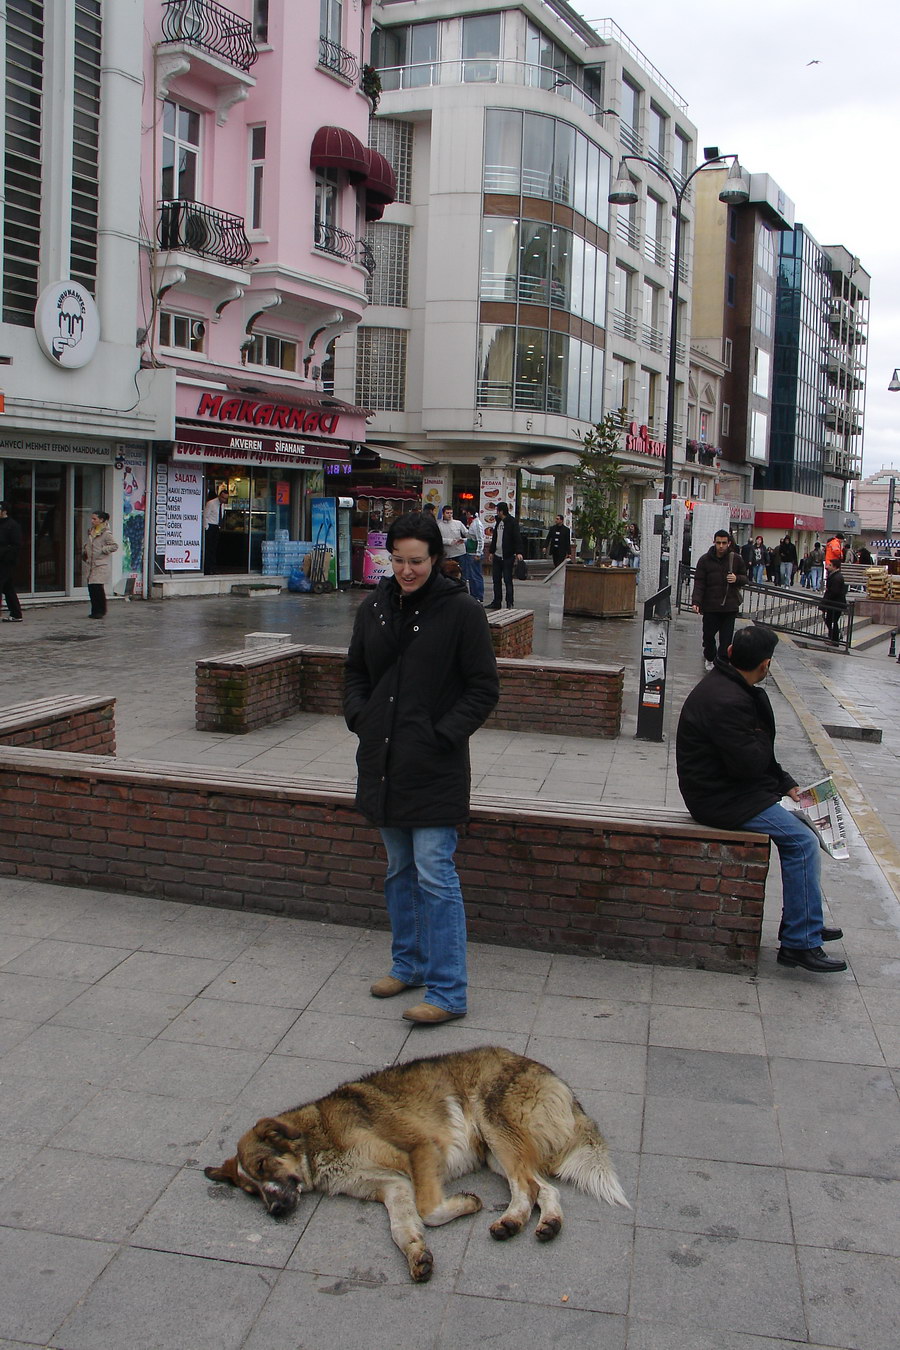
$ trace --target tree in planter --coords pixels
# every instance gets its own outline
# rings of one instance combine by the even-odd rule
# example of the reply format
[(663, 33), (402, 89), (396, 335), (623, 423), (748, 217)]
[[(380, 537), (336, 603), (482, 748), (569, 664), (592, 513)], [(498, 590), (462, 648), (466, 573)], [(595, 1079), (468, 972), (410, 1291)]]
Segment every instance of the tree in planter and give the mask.
[(621, 513), (622, 482), (617, 454), (623, 429), (619, 413), (609, 413), (585, 435), (579, 455), (580, 463), (574, 474), (575, 488), (579, 501), (575, 520), (577, 532), (588, 541), (595, 562), (606, 544), (607, 551), (614, 543), (623, 539), (627, 527)]

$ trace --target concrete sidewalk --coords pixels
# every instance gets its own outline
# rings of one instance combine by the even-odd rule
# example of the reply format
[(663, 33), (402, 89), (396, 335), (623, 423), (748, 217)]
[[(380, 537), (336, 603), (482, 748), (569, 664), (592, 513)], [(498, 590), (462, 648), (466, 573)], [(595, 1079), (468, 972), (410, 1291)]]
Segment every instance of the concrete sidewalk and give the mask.
[[(832, 765), (852, 786), (852, 863), (825, 865), (829, 918), (844, 927), (847, 974), (815, 977), (774, 964), (780, 885), (774, 866), (759, 976), (720, 975), (471, 945), (469, 1014), (464, 1022), (423, 1030), (402, 1022), (400, 1000), (373, 1001), (367, 984), (388, 968), (387, 934), (0, 879), (0, 1350), (31, 1345), (76, 1350), (386, 1350), (400, 1341), (427, 1349), (532, 1342), (626, 1350), (768, 1350), (795, 1345), (894, 1350), (900, 1314), (900, 919), (888, 854), (900, 820), (896, 766), (900, 668), (882, 653), (845, 658), (782, 646), (778, 655), (779, 756), (802, 779)], [(416, 1055), (483, 1043), (500, 1043), (545, 1061), (568, 1080), (608, 1136), (633, 1212), (613, 1212), (563, 1187), (564, 1230), (554, 1244), (539, 1246), (529, 1234), (498, 1245), (486, 1233), (504, 1187), (486, 1172), (459, 1184), (481, 1194), (487, 1212), (431, 1231), (436, 1273), (428, 1286), (412, 1286), (379, 1205), (306, 1197), (291, 1220), (273, 1222), (249, 1196), (206, 1182), (201, 1169), (226, 1157), (251, 1121), (322, 1093), (360, 1072)], [(252, 736), (193, 738), (193, 663), (262, 628), (317, 642), (345, 642), (358, 594), (334, 598), (113, 604), (106, 625), (87, 624), (69, 605), (27, 612), (25, 625), (8, 627), (0, 702), (65, 691), (117, 695), (122, 752), (163, 758), (201, 758), (349, 777), (353, 744), (335, 719), (295, 719)], [(568, 621), (561, 635), (542, 630), (539, 587), (526, 582), (519, 600), (538, 609), (537, 651), (626, 663), (629, 726), (616, 742), (481, 732), (473, 749), (479, 792), (517, 772), (517, 792), (677, 805), (671, 739), (657, 746), (632, 739), (638, 625)], [(694, 619), (676, 624), (670, 716), (702, 671)], [(885, 728), (881, 746), (826, 738), (820, 724), (861, 715)], [(860, 817), (876, 848), (871, 852), (854, 823)]]

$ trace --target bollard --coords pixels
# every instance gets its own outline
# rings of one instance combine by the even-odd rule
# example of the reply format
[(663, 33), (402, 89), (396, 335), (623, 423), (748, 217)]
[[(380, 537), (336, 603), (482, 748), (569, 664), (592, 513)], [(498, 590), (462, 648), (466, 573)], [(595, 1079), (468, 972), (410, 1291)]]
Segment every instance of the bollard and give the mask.
[(896, 654), (896, 638), (898, 633), (898, 629), (892, 629), (890, 635), (890, 644), (888, 653), (889, 657), (894, 657)]

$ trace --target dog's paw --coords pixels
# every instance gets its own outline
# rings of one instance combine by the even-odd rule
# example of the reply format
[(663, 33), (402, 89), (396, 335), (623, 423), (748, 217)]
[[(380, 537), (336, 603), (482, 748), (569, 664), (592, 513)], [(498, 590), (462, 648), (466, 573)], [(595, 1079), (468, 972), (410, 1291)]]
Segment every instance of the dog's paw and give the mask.
[(521, 1224), (509, 1217), (504, 1217), (489, 1226), (490, 1235), (496, 1240), (501, 1241), (505, 1240), (518, 1234), (521, 1230)]
[(433, 1256), (429, 1249), (425, 1248), (419, 1253), (409, 1256), (409, 1267), (411, 1276), (414, 1282), (425, 1283), (429, 1281), (433, 1272)]
[(469, 1203), (464, 1211), (467, 1213), (478, 1213), (483, 1207), (483, 1203), (481, 1199), (477, 1194), (469, 1192), (459, 1192), (458, 1195), (466, 1198)]
[(555, 1217), (542, 1220), (535, 1229), (535, 1236), (538, 1241), (545, 1242), (553, 1240), (560, 1232), (562, 1224), (560, 1218)]

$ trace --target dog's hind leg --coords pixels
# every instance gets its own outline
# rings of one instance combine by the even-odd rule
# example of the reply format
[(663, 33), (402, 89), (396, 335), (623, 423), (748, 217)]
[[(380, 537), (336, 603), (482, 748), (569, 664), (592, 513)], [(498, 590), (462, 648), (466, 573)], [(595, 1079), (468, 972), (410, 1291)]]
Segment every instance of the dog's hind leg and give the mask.
[(440, 1226), (460, 1217), (479, 1212), (482, 1207), (482, 1202), (477, 1195), (465, 1192), (459, 1192), (444, 1199), (432, 1212), (424, 1216), (424, 1221), (427, 1226)]
[(535, 1230), (535, 1236), (540, 1241), (549, 1241), (557, 1236), (562, 1226), (562, 1214), (559, 1190), (544, 1178), (538, 1177), (539, 1187), (537, 1199), (537, 1204), (540, 1211), (540, 1221)]
[(411, 1277), (416, 1282), (427, 1282), (431, 1277), (433, 1266), (432, 1254), (425, 1244), (423, 1223), (416, 1208), (413, 1189), (408, 1179), (399, 1177), (397, 1179), (383, 1182), (373, 1191), (373, 1198), (379, 1199), (385, 1206), (388, 1213), (393, 1241), (404, 1254), (407, 1260)]
[(425, 1224), (429, 1226), (440, 1226), (462, 1216), (478, 1212), (483, 1206), (478, 1196), (463, 1192), (450, 1196), (445, 1195), (443, 1181), (444, 1159), (432, 1140), (428, 1140), (411, 1148), (409, 1152), (409, 1163), (415, 1194), (416, 1207)]

